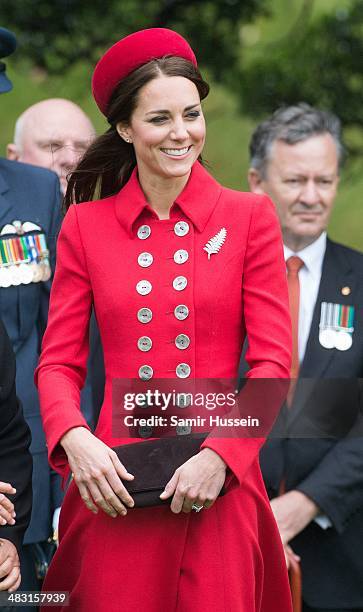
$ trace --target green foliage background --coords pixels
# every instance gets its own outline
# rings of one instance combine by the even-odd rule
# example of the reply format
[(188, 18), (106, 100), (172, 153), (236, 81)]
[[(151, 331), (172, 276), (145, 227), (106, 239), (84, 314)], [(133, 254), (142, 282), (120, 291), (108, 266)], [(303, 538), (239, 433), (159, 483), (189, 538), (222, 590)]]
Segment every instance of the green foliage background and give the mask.
[[(201, 49), (199, 57), (208, 59), (201, 66), (211, 85), (211, 92), (205, 103), (208, 133), (205, 155), (212, 172), (224, 185), (247, 191), (248, 142), (257, 121), (274, 110), (278, 103), (304, 100), (338, 111), (344, 120), (346, 140), (354, 154), (343, 172), (339, 193), (330, 228), (330, 237), (363, 250), (362, 214), (363, 176), (363, 51), (363, 0), (263, 0), (216, 2), (210, 1), (189, 3), (185, 0), (182, 4), (183, 10), (172, 15), (172, 23), (189, 38), (198, 41), (193, 45)], [(68, 0), (69, 5), (77, 4), (77, 19), (84, 19), (85, 27), (79, 44), (74, 44), (74, 32), (65, 33), (56, 43), (65, 49), (63, 59), (71, 55), (70, 65), (63, 65), (50, 48), (47, 66), (35, 65), (30, 60), (29, 44), (42, 32), (24, 32), (24, 24), (12, 25), (8, 19), (17, 17), (14, 7), (20, 2), (2, 0), (0, 7), (0, 24), (14, 29), (19, 37), (19, 47), (15, 55), (7, 59), (7, 71), (14, 84), (14, 91), (0, 97), (0, 154), (5, 154), (6, 143), (11, 142), (15, 120), (30, 104), (48, 97), (66, 97), (78, 103), (91, 117), (99, 133), (106, 129), (106, 123), (98, 111), (90, 94), (90, 82), (93, 58), (87, 51), (87, 29), (91, 32), (93, 13), (89, 3)], [(144, 12), (139, 18), (131, 9), (134, 1), (112, 2), (105, 5), (105, 25), (114, 28), (115, 19), (121, 21), (120, 36), (132, 28), (151, 26), (150, 15), (161, 2), (143, 2)], [(34, 2), (45, 10), (45, 28), (47, 7), (67, 3), (63, 0)], [(211, 21), (210, 32), (200, 36), (199, 18), (200, 22)], [(354, 26), (347, 27), (347, 16), (351, 7), (355, 9)], [(123, 7), (126, 24), (122, 21), (122, 11), (113, 14), (109, 6)], [(222, 18), (220, 12), (225, 5), (231, 5), (231, 14)], [(106, 46), (101, 41), (93, 49), (98, 57)], [(78, 48), (78, 60), (65, 50), (73, 46)], [(30, 15), (35, 3), (25, 0)], [(241, 22), (236, 25), (234, 11), (238, 11)], [(346, 46), (341, 47), (340, 34), (344, 38)], [(93, 38), (97, 41), (96, 23)], [(245, 4), (244, 13), (239, 7)]]

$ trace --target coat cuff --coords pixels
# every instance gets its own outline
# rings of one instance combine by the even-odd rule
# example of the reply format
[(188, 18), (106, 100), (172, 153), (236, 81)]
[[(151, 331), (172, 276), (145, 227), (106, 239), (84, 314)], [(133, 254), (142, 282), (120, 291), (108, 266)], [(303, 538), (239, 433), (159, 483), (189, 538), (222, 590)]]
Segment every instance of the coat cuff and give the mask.
[(69, 468), (67, 455), (60, 443), (60, 441), (65, 434), (70, 430), (76, 427), (84, 427), (90, 431), (90, 428), (84, 418), (80, 416), (79, 418), (73, 417), (72, 421), (66, 428), (62, 428), (62, 432), (55, 432), (49, 435), (47, 444), (48, 448), (48, 454), (49, 462), (52, 468), (61, 475), (63, 480), (68, 476)]

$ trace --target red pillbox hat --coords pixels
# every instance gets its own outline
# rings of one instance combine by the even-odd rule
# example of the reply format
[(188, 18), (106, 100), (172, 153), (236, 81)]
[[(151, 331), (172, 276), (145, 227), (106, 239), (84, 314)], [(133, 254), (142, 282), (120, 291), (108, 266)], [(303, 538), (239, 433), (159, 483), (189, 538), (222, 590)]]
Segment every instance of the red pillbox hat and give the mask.
[(161, 28), (152, 28), (138, 31), (125, 37), (116, 43), (104, 54), (95, 67), (92, 80), (92, 90), (95, 101), (102, 113), (106, 115), (109, 101), (115, 88), (121, 80), (142, 65), (154, 59), (169, 55), (181, 57), (197, 66), (197, 61), (194, 53), (187, 41), (179, 34), (169, 29)]

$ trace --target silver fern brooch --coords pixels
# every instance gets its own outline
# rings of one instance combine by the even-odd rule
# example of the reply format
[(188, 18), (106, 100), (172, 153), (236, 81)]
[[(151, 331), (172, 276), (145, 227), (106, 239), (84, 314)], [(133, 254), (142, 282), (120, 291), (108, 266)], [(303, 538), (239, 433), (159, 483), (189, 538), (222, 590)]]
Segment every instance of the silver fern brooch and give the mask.
[(208, 254), (208, 258), (209, 260), (212, 254), (217, 254), (220, 250), (224, 243), (227, 235), (227, 232), (225, 228), (222, 228), (215, 236), (211, 238), (203, 248)]

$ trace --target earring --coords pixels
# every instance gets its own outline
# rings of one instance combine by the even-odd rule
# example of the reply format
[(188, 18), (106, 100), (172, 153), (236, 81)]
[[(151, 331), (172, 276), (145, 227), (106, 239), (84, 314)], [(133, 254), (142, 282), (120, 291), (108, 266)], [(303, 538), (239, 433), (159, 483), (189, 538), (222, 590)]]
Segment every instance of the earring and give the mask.
[(127, 143), (131, 143), (133, 141), (129, 138), (125, 138), (125, 140)]

